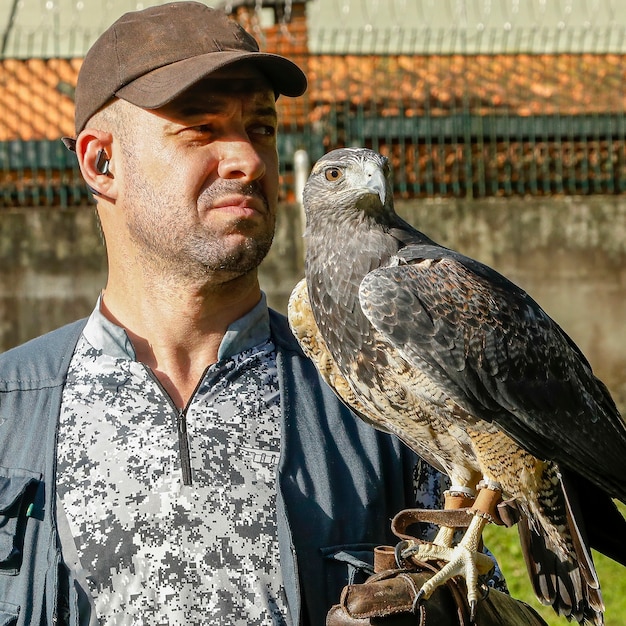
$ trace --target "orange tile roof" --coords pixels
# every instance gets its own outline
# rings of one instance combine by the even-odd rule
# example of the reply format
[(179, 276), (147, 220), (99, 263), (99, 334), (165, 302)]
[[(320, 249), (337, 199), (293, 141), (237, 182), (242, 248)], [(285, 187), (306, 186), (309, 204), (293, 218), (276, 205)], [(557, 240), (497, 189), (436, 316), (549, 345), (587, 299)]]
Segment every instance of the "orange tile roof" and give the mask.
[(81, 62), (81, 59), (31, 59), (27, 60), (5, 59), (0, 61), (0, 142), (18, 138), (26, 140), (43, 139), (56, 139), (64, 135), (73, 134), (73, 102), (71, 94)]
[[(374, 116), (440, 116), (462, 111), (478, 115), (503, 114), (523, 116), (559, 114), (564, 115), (626, 113), (626, 55), (609, 54), (509, 55), (380, 56), (366, 55), (303, 55), (301, 50), (297, 60), (309, 75), (309, 90), (302, 99), (280, 98), (279, 113), (284, 126), (301, 128), (323, 119), (336, 104)], [(71, 95), (81, 61), (77, 59), (0, 60), (0, 141), (15, 139), (54, 139), (73, 133), (73, 105)]]
[(468, 110), (477, 115), (496, 113), (525, 116), (540, 114), (568, 114), (626, 112), (626, 55), (608, 54), (537, 54), (457, 55), (408, 56), (404, 55), (382, 56), (339, 56), (323, 55), (309, 57), (308, 73), (311, 84), (310, 100), (316, 103), (350, 102), (353, 107), (360, 106), (382, 115), (445, 115), (455, 111)]

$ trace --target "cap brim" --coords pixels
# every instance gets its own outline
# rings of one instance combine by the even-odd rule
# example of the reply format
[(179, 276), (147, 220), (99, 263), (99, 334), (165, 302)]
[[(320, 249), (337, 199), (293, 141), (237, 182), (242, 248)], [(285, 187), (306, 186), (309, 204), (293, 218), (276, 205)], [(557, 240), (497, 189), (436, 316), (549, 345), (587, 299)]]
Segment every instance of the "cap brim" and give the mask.
[(197, 82), (213, 73), (230, 65), (242, 62), (255, 64), (268, 80), (276, 93), (294, 97), (301, 96), (307, 89), (307, 80), (305, 74), (296, 64), (284, 57), (268, 53), (233, 51), (224, 51), (210, 53), (189, 58), (158, 68), (115, 91), (116, 96), (143, 108), (152, 109), (164, 106)]

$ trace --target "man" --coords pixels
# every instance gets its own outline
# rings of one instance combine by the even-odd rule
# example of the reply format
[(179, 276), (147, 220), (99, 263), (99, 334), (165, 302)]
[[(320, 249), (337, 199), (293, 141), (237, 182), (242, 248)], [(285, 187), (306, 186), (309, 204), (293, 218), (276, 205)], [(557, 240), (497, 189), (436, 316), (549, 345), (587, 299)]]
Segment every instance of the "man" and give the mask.
[[(302, 70), (283, 57), (260, 53), (254, 39), (224, 15), (196, 2), (180, 2), (126, 14), (101, 36), (86, 56), (76, 87), (76, 140), (67, 140), (96, 199), (107, 251), (109, 278), (92, 316), (0, 356), (0, 611), (7, 624), (321, 624), (351, 574), (376, 544), (394, 541), (388, 530), (391, 515), (414, 503), (416, 457), (394, 439), (360, 423), (335, 398), (300, 351), (283, 318), (267, 308), (256, 270), (271, 245), (277, 202), (276, 97), (301, 95), (307, 87)], [(438, 477), (427, 468), (420, 476), (420, 503), (433, 506)]]

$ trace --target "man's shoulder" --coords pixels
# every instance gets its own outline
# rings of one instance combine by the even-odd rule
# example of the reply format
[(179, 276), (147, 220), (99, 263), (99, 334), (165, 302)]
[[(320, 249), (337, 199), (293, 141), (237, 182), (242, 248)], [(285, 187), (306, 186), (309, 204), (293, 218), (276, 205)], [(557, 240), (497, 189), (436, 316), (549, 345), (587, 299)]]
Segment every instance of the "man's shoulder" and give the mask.
[(271, 333), (273, 341), (281, 348), (303, 354), (297, 340), (293, 334), (289, 325), (288, 318), (283, 314), (271, 308), (269, 309)]
[(21, 388), (30, 383), (36, 384), (48, 382), (52, 383), (67, 368), (76, 344), (87, 320), (79, 320), (40, 336), (7, 351), (0, 355), (0, 390), (8, 391), (14, 388)]

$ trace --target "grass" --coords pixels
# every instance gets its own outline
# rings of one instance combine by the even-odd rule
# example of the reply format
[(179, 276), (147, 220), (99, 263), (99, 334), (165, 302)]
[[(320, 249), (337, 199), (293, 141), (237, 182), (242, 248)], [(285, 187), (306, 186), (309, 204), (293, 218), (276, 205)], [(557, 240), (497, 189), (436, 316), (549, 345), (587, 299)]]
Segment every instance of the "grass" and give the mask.
[[(530, 584), (521, 552), (517, 531), (515, 527), (509, 529), (490, 525), (485, 529), (484, 536), (485, 543), (497, 558), (508, 584), (511, 595), (525, 602), (534, 608), (550, 626), (561, 626), (572, 625), (564, 617), (560, 617), (549, 607), (543, 606), (535, 597)], [(605, 615), (605, 626), (626, 626), (626, 568), (594, 551), (593, 556), (601, 583), (603, 596), (606, 608)], [(619, 505), (622, 513), (626, 514), (626, 506)]]

